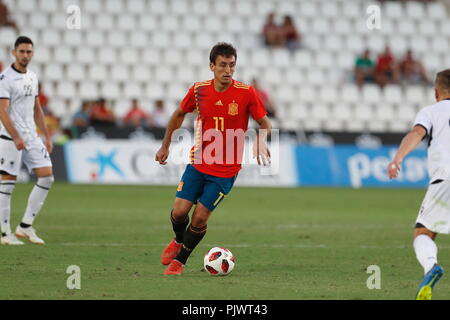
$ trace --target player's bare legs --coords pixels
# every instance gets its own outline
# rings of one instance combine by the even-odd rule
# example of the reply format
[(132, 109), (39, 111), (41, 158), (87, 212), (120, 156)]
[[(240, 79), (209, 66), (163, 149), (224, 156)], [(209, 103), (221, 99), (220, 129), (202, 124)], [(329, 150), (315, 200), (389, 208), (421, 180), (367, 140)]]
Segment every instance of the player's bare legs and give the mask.
[(12, 175), (5, 174), (1, 175), (0, 192), (0, 216), (2, 237), (1, 238), (1, 244), (10, 245), (21, 245), (24, 243), (17, 239), (14, 233), (12, 233), (10, 225), (11, 207), (11, 196), (16, 184), (17, 177)]
[(16, 229), (16, 236), (20, 238), (27, 238), (30, 242), (41, 245), (45, 243), (42, 239), (38, 237), (32, 225), (37, 215), (41, 209), (44, 203), (50, 189), (53, 184), (54, 180), (52, 169), (52, 167), (44, 167), (40, 168), (37, 168), (33, 170), (37, 177), (37, 182), (29, 196), (26, 210), (21, 223)]
[(189, 213), (193, 205), (193, 202), (188, 200), (176, 197), (171, 214), (170, 218), (172, 223), (173, 230), (175, 234), (175, 238), (169, 243), (163, 251), (161, 257), (161, 262), (163, 265), (167, 265), (177, 256), (181, 249), (184, 238), (185, 231), (189, 223)]
[(431, 300), (432, 289), (443, 274), (443, 270), (437, 263), (437, 252), (438, 250), (434, 240), (437, 234), (423, 226), (418, 226), (414, 232), (414, 240), (413, 244), (417, 259), (424, 269), (425, 276), (419, 286), (416, 296), (416, 300)]
[(173, 274), (178, 275), (182, 273), (185, 264), (188, 258), (192, 252), (198, 244), (203, 238), (206, 233), (207, 229), (207, 222), (212, 212), (203, 205), (202, 203), (198, 202), (196, 206), (193, 214), (191, 223), (185, 232), (182, 247), (180, 251), (177, 255), (172, 261), (164, 273), (164, 274), (169, 275)]

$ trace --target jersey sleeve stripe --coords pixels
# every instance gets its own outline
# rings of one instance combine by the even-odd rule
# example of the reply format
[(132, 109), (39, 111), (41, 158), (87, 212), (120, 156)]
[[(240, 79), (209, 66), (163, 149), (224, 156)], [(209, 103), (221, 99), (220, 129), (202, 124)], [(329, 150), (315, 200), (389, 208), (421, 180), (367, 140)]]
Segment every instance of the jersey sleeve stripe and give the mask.
[(425, 126), (419, 123), (417, 123), (413, 126), (419, 126), (423, 128), (426, 132), (426, 136), (425, 134), (424, 138), (428, 136), (429, 135), (428, 130)]

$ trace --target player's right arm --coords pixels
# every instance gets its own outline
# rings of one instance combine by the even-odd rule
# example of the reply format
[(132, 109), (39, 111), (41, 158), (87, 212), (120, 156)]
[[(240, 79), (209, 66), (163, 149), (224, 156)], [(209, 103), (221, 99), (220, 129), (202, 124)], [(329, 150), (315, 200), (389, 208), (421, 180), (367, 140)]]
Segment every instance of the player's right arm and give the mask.
[(159, 162), (159, 163), (163, 165), (167, 163), (167, 159), (169, 155), (169, 149), (173, 132), (179, 128), (180, 128), (184, 120), (186, 113), (180, 108), (175, 110), (170, 119), (167, 126), (161, 147), (156, 154), (155, 160)]
[(175, 110), (170, 119), (167, 126), (163, 140), (161, 148), (156, 153), (155, 159), (159, 164), (166, 165), (169, 154), (169, 149), (173, 132), (179, 128), (180, 128), (184, 120), (186, 113), (192, 112), (196, 106), (194, 90), (194, 85), (189, 90), (187, 94), (184, 98), (179, 108)]
[(7, 131), (13, 140), (15, 144), (17, 149), (20, 150), (25, 149), (25, 144), (22, 138), (14, 126), (8, 112), (9, 104), (9, 99), (3, 98), (1, 99), (0, 100), (0, 120)]
[(427, 134), (427, 131), (424, 126), (418, 124), (413, 127), (413, 129), (403, 138), (399, 148), (393, 159), (389, 164), (387, 170), (389, 178), (392, 179), (397, 177), (400, 170), (400, 166), (403, 160), (410, 152), (414, 150), (417, 146), (424, 138)]

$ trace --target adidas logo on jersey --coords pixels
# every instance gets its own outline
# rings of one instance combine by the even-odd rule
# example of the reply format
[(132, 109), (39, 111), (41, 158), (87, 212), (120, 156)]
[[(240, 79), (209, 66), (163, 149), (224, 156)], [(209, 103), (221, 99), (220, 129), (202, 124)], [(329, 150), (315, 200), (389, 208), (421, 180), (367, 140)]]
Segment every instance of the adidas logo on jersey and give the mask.
[(223, 106), (222, 102), (220, 101), (222, 100), (218, 100), (215, 104), (217, 106)]

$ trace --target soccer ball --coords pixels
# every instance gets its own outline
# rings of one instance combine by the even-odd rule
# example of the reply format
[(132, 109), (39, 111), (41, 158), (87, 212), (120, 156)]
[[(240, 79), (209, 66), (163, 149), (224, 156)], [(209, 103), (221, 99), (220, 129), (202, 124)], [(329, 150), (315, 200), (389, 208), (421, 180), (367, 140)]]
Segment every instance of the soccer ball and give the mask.
[(211, 275), (219, 275), (224, 276), (229, 274), (233, 270), (235, 263), (235, 259), (232, 253), (228, 249), (221, 247), (214, 247), (208, 251), (205, 255), (204, 260), (204, 269)]

